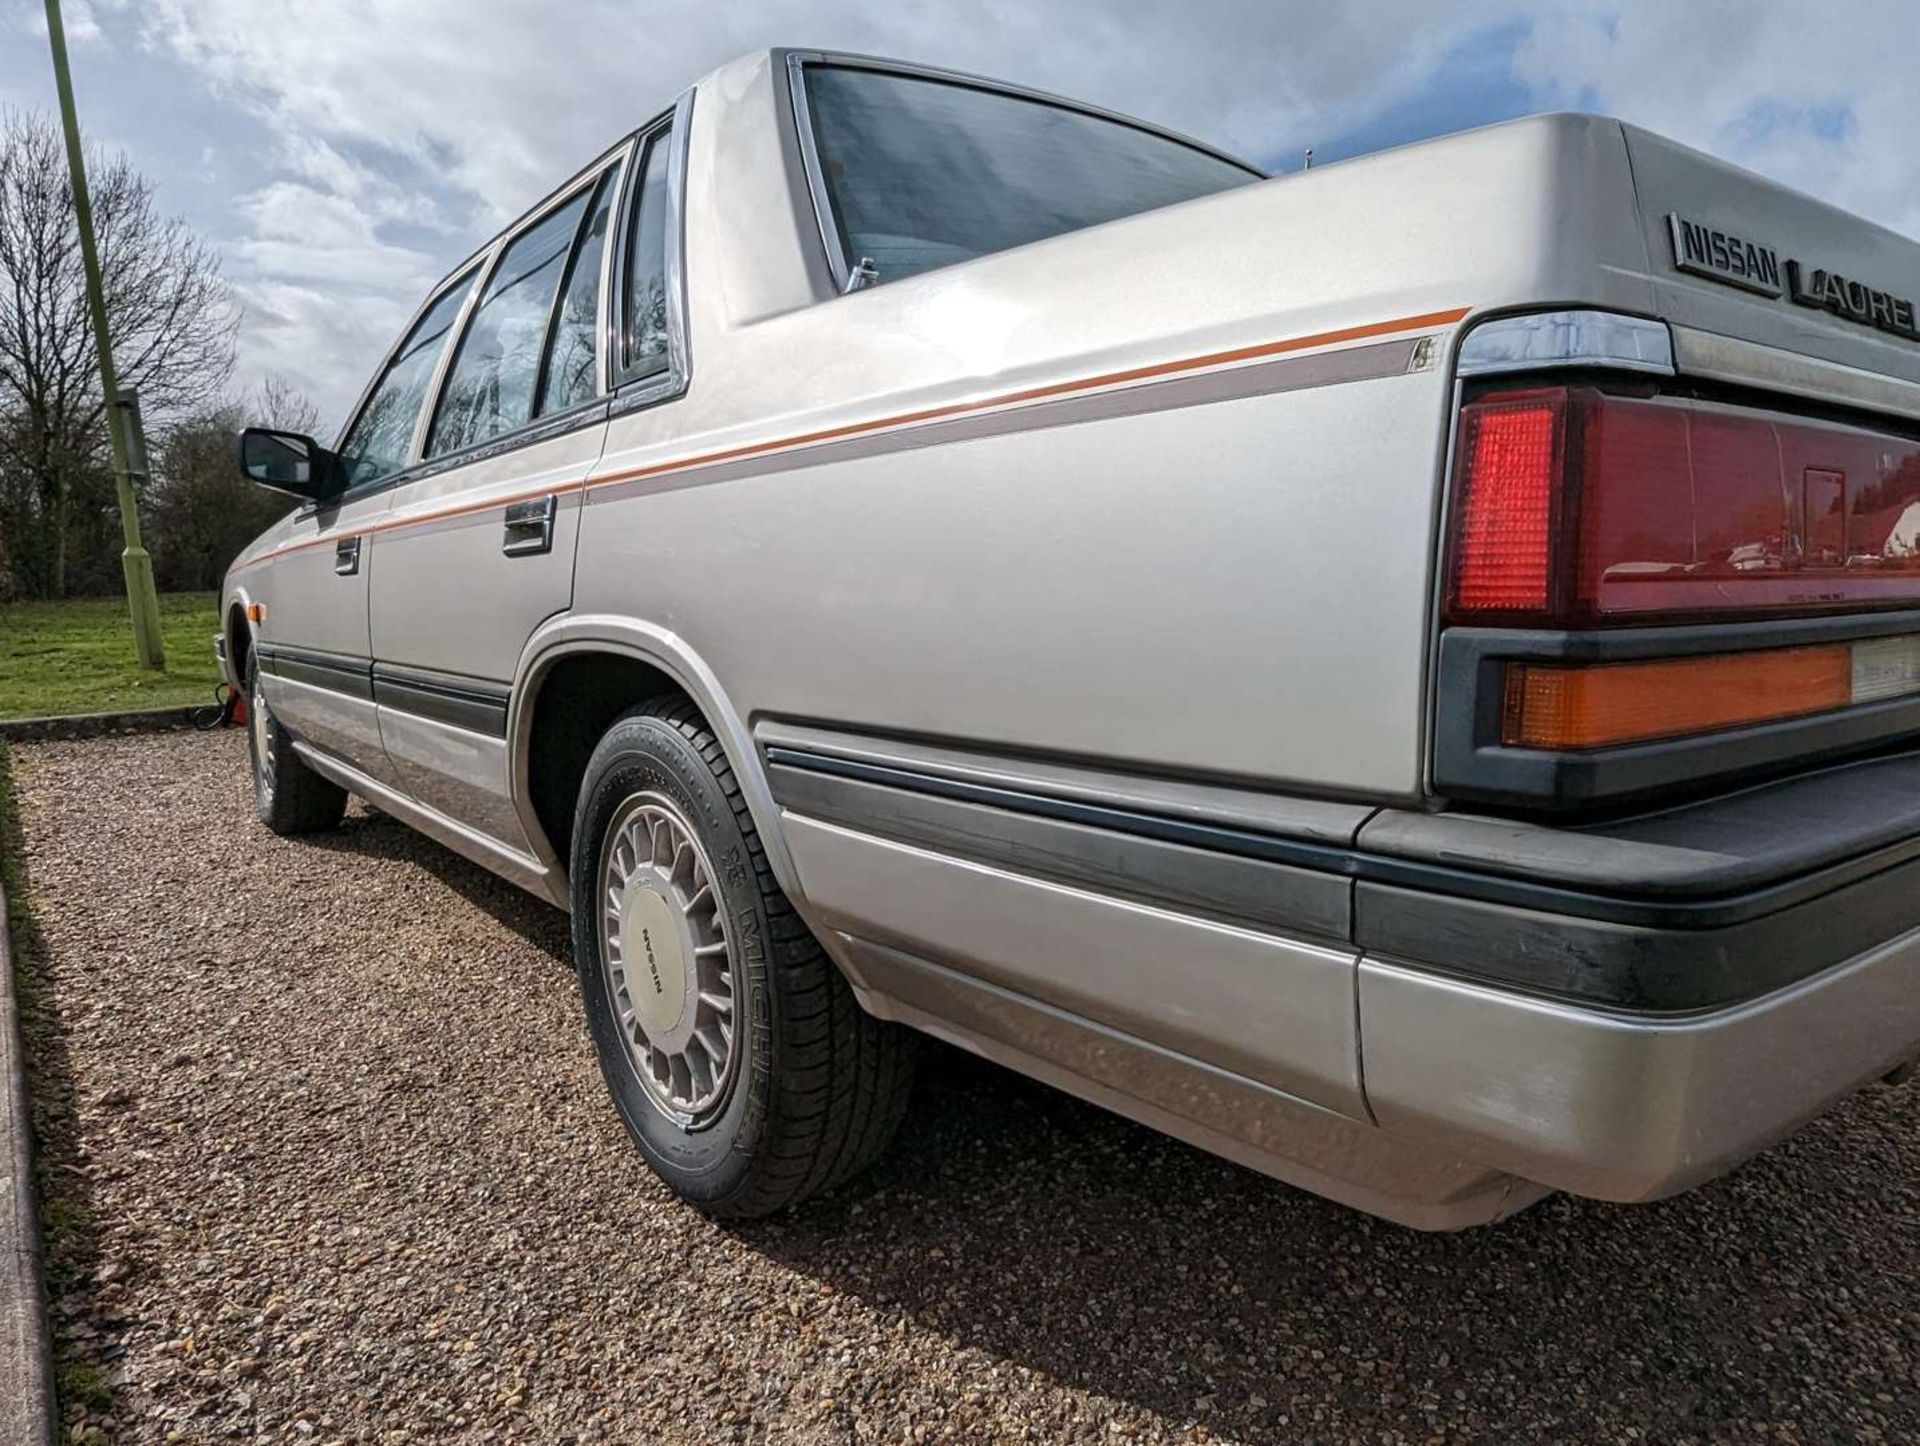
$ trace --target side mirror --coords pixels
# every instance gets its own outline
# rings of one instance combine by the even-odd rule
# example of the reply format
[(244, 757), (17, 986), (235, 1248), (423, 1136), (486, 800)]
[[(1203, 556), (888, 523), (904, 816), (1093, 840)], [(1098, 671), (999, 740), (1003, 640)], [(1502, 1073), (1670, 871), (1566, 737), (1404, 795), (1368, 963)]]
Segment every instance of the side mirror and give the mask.
[(317, 502), (327, 501), (346, 489), (346, 469), (340, 457), (303, 434), (250, 426), (238, 434), (236, 451), (240, 470), (250, 480), (268, 489)]

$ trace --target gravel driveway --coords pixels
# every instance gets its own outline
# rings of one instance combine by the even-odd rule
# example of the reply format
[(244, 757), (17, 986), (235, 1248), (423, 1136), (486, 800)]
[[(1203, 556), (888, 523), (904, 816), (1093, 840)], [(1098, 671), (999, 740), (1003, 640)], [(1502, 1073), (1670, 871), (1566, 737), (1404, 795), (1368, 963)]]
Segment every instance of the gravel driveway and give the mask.
[(629, 1146), (602, 1091), (580, 1017), (562, 917), (390, 821), (356, 809), (339, 835), (283, 843), (252, 822), (240, 734), (27, 745), (14, 751), (30, 891), (28, 1050), (35, 1071), (57, 1339), (73, 1423), (110, 1439), (660, 1441), (1695, 1439), (1920, 1440), (1920, 1089), (1873, 1089), (1731, 1178), (1674, 1202), (1631, 1210), (1553, 1199), (1502, 1226), (1456, 1236), (1417, 1236), (1298, 1193), (982, 1064), (936, 1051), (898, 1143), (875, 1173), (838, 1196), (777, 1221), (723, 1229), (672, 1201)]

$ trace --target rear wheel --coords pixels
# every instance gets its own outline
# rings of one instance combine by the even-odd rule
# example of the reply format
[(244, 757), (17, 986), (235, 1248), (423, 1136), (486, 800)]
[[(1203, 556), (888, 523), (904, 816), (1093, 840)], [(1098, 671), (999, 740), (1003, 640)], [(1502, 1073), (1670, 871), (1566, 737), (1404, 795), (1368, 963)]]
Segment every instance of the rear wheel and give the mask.
[(339, 825), (347, 804), (347, 792), (312, 770), (294, 751), (291, 737), (273, 716), (260, 685), (257, 661), (250, 659), (247, 673), (249, 749), (257, 816), (272, 832), (284, 836), (329, 829)]
[(867, 1165), (888, 1143), (905, 1108), (915, 1044), (908, 1032), (867, 1015), (777, 885), (724, 752), (696, 710), (682, 699), (658, 699), (616, 721), (589, 759), (576, 813), (571, 859), (573, 944), (586, 1013), (604, 1077), (631, 1134), (654, 1170), (682, 1197), (718, 1216), (762, 1216), (837, 1185)]

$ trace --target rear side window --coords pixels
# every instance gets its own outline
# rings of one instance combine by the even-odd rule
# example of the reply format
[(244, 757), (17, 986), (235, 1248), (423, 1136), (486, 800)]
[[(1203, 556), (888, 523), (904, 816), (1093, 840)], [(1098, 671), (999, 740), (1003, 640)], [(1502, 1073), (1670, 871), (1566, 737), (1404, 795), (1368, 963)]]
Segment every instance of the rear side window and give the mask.
[(657, 374), (669, 367), (668, 286), (666, 267), (667, 182), (671, 132), (664, 129), (650, 139), (638, 188), (624, 269), (626, 278), (624, 345), (624, 371), (629, 379)]
[(929, 78), (845, 66), (813, 65), (805, 70), (806, 96), (819, 166), (847, 264), (871, 258), (883, 282), (1261, 180), (1261, 173), (1149, 130), (1045, 101)]
[(518, 427), (531, 420), (542, 353), (567, 262), (590, 198), (584, 190), (518, 235), (502, 252), (458, 347), (434, 420), (427, 450), (430, 456), (457, 450)]
[(340, 446), (350, 485), (377, 480), (401, 469), (407, 464), (414, 430), (429, 385), (453, 325), (476, 275), (472, 270), (441, 293), (400, 345)]
[(552, 342), (544, 364), (536, 416), (561, 411), (596, 395), (595, 363), (601, 264), (610, 212), (615, 172), (609, 171), (596, 187), (580, 240), (569, 262), (558, 309), (552, 323)]

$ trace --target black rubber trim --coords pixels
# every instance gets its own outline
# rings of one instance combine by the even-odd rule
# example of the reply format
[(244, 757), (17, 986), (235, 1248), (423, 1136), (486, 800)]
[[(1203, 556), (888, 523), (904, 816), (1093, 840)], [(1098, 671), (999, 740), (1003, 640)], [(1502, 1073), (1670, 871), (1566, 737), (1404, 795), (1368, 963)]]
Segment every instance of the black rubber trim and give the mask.
[(1920, 751), (1909, 750), (1777, 778), (1703, 799), (1612, 819), (1571, 824), (1464, 812), (1429, 813), (1387, 808), (1374, 811), (1353, 840), (1360, 851), (1555, 885), (1593, 894), (1679, 902), (1765, 898), (1776, 908), (1920, 855)]
[(1353, 853), (1345, 848), (1242, 829), (1010, 789), (775, 745), (766, 749), (769, 764), (871, 782), (920, 793), (994, 806), (1017, 812), (1115, 830), (1144, 837), (1334, 873), (1347, 873)]
[(362, 657), (261, 643), (253, 649), (262, 669), (270, 675), (340, 693), (363, 700), (372, 701), (371, 661)]
[[(777, 746), (766, 750), (776, 800), (805, 814), (830, 809), (829, 820), (1026, 871), (1035, 868), (1183, 908), (1202, 907), (1279, 925), (1300, 905), (1249, 899), (1252, 877), (1227, 866), (1248, 860), (1287, 865), (1286, 875), (1324, 874), (1352, 890), (1351, 929), (1342, 937), (1362, 950), (1490, 982), (1626, 1010), (1665, 1013), (1693, 1011), (1760, 996), (1920, 926), (1920, 836), (1895, 840), (1873, 851), (1742, 891), (1706, 897), (1668, 897), (1599, 892), (1475, 870), (1456, 862), (1401, 858), (985, 785)], [(915, 794), (993, 809), (992, 822), (902, 802), (896, 794)], [(1015, 828), (1021, 818), (1075, 825), (1073, 832)], [(1182, 845), (1178, 871), (1157, 844)], [(1085, 843), (1094, 849), (1077, 860), (1067, 849)]]
[(888, 838), (1035, 875), (1230, 920), (1252, 922), (1345, 941), (1351, 930), (1351, 885), (1335, 874), (1037, 815), (1025, 809), (1014, 810), (774, 762), (768, 777), (777, 802), (811, 818), (883, 834)]
[(1617, 662), (1831, 643), (1920, 632), (1920, 610), (1712, 625), (1563, 632), (1494, 628), (1451, 628), (1441, 635), (1437, 665), (1433, 776), (1436, 790), (1450, 798), (1560, 810), (1627, 802), (1671, 790), (1688, 789), (1845, 755), (1920, 731), (1920, 696), (1894, 699), (1707, 735), (1576, 752), (1511, 748), (1500, 743), (1504, 669), (1509, 662)]
[(1550, 913), (1361, 881), (1355, 888), (1353, 942), (1366, 952), (1487, 983), (1639, 1013), (1681, 1014), (1736, 1004), (1768, 994), (1856, 957), (1920, 925), (1920, 860), (1913, 860), (1779, 910), (1712, 929), (1651, 928)]
[(406, 713), (504, 740), (511, 689), (507, 684), (430, 670), (376, 662), (363, 657), (264, 644), (255, 647), (262, 669), (270, 674), (365, 700)]
[(1602, 892), (1483, 872), (1462, 864), (1396, 857), (1362, 850), (1014, 790), (776, 746), (766, 750), (771, 767), (811, 771), (1073, 823), (1147, 839), (1184, 844), (1197, 849), (1284, 864), (1350, 879), (1365, 879), (1438, 894), (1628, 925), (1681, 929), (1714, 928), (1773, 912), (1858, 874), (1857, 861), (1757, 889), (1717, 897), (1677, 899)]
[(381, 706), (504, 740), (511, 692), (509, 685), (459, 675), (376, 662), (372, 669), (373, 697)]

